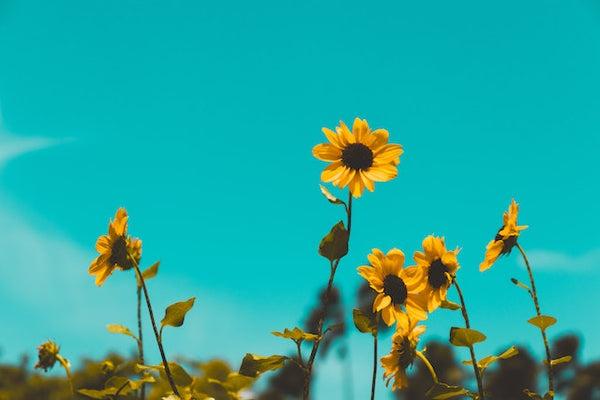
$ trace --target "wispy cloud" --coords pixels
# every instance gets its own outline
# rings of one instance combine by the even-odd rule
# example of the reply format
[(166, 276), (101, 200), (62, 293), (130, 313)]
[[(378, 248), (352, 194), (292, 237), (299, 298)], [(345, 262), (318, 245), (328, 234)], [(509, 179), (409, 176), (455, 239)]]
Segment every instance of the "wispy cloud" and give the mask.
[[(527, 256), (533, 268), (551, 271), (558, 270), (562, 272), (580, 273), (587, 272), (594, 269), (600, 268), (600, 247), (579, 255), (573, 255), (556, 251), (540, 249), (528, 250)], [(524, 267), (524, 262), (520, 260), (520, 264)]]

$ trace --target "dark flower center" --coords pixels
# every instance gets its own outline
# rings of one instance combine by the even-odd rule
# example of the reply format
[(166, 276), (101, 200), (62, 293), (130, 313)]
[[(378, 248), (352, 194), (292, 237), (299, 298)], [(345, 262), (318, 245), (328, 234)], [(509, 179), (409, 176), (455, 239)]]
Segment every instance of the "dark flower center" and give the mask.
[(398, 350), (399, 356), (399, 360), (398, 365), (404, 370), (408, 368), (413, 362), (415, 356), (414, 351), (411, 347), (410, 339), (404, 336), (402, 344)]
[[(516, 245), (517, 241), (517, 236), (510, 236), (506, 239), (503, 239), (503, 236), (498, 233), (495, 238), (496, 241), (501, 240), (502, 240), (503, 243), (503, 247), (500, 253), (501, 257), (503, 255), (510, 254), (512, 248)], [(504, 227), (504, 226), (498, 231), (499, 233)]]
[(128, 253), (128, 245), (125, 236), (119, 236), (113, 243), (111, 250), (111, 254), (109, 258), (109, 262), (111, 266), (116, 264), (119, 267), (124, 270), (127, 270), (133, 268), (133, 264), (131, 259)]
[(432, 262), (429, 268), (428, 273), (428, 281), (431, 286), (435, 289), (439, 289), (443, 284), (448, 284), (448, 280), (446, 274), (449, 270), (447, 266), (442, 263), (441, 259), (438, 258)]
[(384, 294), (390, 296), (393, 303), (398, 305), (402, 304), (406, 301), (408, 293), (407, 292), (407, 288), (403, 280), (399, 277), (395, 275), (387, 275), (384, 280), (383, 284), (384, 288)]
[(342, 153), (342, 160), (343, 164), (354, 170), (364, 170), (370, 168), (373, 164), (373, 153), (371, 149), (365, 145), (360, 143), (352, 143), (345, 147)]

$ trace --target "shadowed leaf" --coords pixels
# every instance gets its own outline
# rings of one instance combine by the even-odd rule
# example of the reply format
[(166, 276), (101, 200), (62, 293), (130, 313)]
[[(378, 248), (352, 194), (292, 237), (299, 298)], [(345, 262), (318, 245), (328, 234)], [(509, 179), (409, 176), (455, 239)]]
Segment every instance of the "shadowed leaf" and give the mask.
[(471, 347), (473, 344), (484, 341), (487, 337), (482, 333), (473, 329), (452, 327), (450, 331), (450, 341), (453, 345), (461, 347)]
[(188, 311), (194, 306), (195, 297), (193, 297), (183, 302), (178, 302), (171, 305), (166, 308), (164, 317), (161, 321), (161, 331), (166, 326), (180, 327), (179, 326), (183, 325), (185, 316)]
[(272, 370), (276, 370), (283, 367), (288, 357), (277, 355), (268, 356), (268, 357), (247, 353), (242, 362), (239, 372), (242, 375), (254, 378), (264, 372)]
[(273, 335), (293, 340), (295, 342), (301, 342), (304, 340), (308, 341), (312, 341), (319, 337), (318, 335), (305, 332), (297, 327), (290, 331), (289, 329), (285, 328), (283, 333), (281, 332), (271, 332)]
[(156, 276), (159, 267), (160, 261), (158, 261), (144, 271), (143, 270), (142, 277), (146, 280), (150, 279)]
[(462, 307), (458, 304), (451, 301), (446, 300), (442, 300), (440, 307), (440, 308), (452, 310), (460, 310), (461, 308)]
[(440, 382), (436, 383), (426, 393), (427, 398), (430, 399), (440, 400), (447, 399), (461, 395), (465, 394), (469, 391), (459, 386), (453, 386)]
[(353, 320), (356, 327), (361, 333), (365, 333), (376, 334), (377, 330), (377, 322), (369, 316), (364, 314), (360, 309), (353, 309)]
[(342, 220), (332, 227), (330, 233), (325, 236), (320, 243), (318, 253), (332, 262), (337, 259), (339, 259), (346, 255), (348, 251), (348, 245), (349, 235)]

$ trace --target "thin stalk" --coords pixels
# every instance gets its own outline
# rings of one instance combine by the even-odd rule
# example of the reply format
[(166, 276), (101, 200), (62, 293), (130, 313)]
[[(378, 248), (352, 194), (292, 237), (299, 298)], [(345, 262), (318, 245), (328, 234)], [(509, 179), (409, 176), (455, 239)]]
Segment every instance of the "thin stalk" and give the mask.
[[(374, 400), (375, 396), (375, 389), (377, 370), (377, 359), (378, 337), (378, 331), (377, 326), (373, 334), (374, 345), (373, 362), (373, 372), (372, 379), (371, 396), (371, 400)], [(379, 322), (379, 314), (377, 314), (376, 321)]]
[(138, 277), (141, 283), (145, 297), (147, 306), (157, 343), (163, 363), (168, 381), (174, 394), (181, 397), (177, 389), (172, 376), (164, 351), (161, 338), (158, 330), (157, 329), (146, 285), (139, 267), (135, 261), (134, 257), (131, 258), (134, 260), (133, 264)]
[(74, 394), (74, 390), (72, 376), (70, 372), (70, 369), (68, 361), (58, 354), (56, 354), (56, 358), (60, 363), (65, 370), (67, 375), (68, 380), (70, 387), (71, 393)]
[[(303, 393), (303, 399), (308, 400), (310, 392), (310, 384), (312, 376), (312, 372), (313, 364), (315, 360), (320, 342), (322, 338), (324, 320), (326, 315), (330, 295), (336, 270), (339, 264), (340, 259), (330, 262), (330, 266), (331, 270), (323, 304), (321, 310), (317, 330), (317, 338), (314, 340), (312, 349), (306, 366)], [(351, 220), (352, 212), (352, 195), (349, 190), (349, 196), (347, 212), (347, 225), (348, 237), (350, 237), (352, 218)]]
[(437, 376), (433, 367), (429, 361), (421, 351), (415, 351), (416, 356), (423, 362), (428, 369), (432, 377), (434, 384), (440, 383), (439, 382)]
[[(531, 286), (532, 297), (536, 310), (537, 316), (541, 316), (541, 313), (536, 290), (533, 276), (531, 268), (525, 253), (521, 246), (516, 242), (516, 246), (519, 250), (522, 256), (527, 268), (530, 280)], [(547, 365), (548, 378), (549, 392), (554, 393), (553, 373), (553, 369), (551, 363), (551, 357), (550, 350), (546, 334), (544, 329), (540, 329), (542, 334), (543, 339), (546, 353), (547, 360), (546, 367)]]
[[(469, 348), (474, 371), (477, 382), (479, 395), (479, 400), (484, 400), (484, 394), (482, 381), (481, 376), (475, 355), (474, 349), (472, 345), (468, 345)], [(463, 295), (461, 290), (455, 278), (454, 277), (453, 283), (456, 288), (460, 298), (462, 315), (465, 321), (466, 328), (470, 330), (470, 324)]]
[[(142, 329), (141, 308), (141, 294), (142, 288), (140, 283), (138, 281), (137, 288), (137, 308), (138, 330), (138, 342), (137, 340), (140, 364), (145, 366), (143, 347), (143, 333)], [(145, 400), (145, 383), (142, 383), (141, 387), (140, 396), (140, 400)]]

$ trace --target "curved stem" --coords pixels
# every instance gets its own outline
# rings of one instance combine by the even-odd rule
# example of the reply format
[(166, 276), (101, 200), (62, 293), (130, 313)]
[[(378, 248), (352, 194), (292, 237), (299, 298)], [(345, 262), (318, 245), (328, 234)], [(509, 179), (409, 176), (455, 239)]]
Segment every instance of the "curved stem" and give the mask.
[(437, 376), (433, 367), (429, 361), (421, 351), (416, 350), (415, 353), (417, 357), (421, 359), (421, 361), (425, 364), (429, 371), (432, 377), (434, 384), (435, 384), (439, 383)]
[[(541, 314), (537, 293), (531, 268), (525, 253), (521, 246), (516, 242), (516, 246), (519, 250), (522, 256), (527, 268), (530, 280), (531, 286), (532, 297), (536, 310), (537, 316), (540, 316)], [(554, 392), (553, 375), (553, 369), (551, 363), (551, 357), (550, 350), (547, 337), (544, 329), (540, 329), (542, 334), (547, 359), (547, 363), (546, 363), (548, 375), (549, 388), (549, 392)]]
[(157, 329), (151, 305), (146, 285), (143, 277), (138, 265), (134, 257), (131, 258), (134, 260), (133, 264), (139, 280), (142, 286), (146, 301), (147, 306), (157, 343), (163, 363), (168, 381), (175, 395), (181, 397), (174, 382), (164, 351), (161, 338), (159, 333)]
[[(484, 394), (482, 381), (481, 376), (475, 355), (474, 349), (472, 345), (468, 345), (469, 348), (474, 371), (477, 382), (479, 395), (479, 400), (484, 400)], [(460, 298), (462, 315), (465, 321), (466, 328), (470, 330), (470, 324), (463, 295), (461, 290), (455, 278), (454, 277), (453, 283), (456, 288)]]
[[(340, 258), (330, 262), (331, 271), (325, 295), (324, 301), (322, 305), (320, 316), (317, 329), (317, 338), (314, 340), (312, 349), (306, 367), (303, 394), (303, 399), (308, 400), (310, 392), (310, 384), (312, 376), (312, 369), (317, 353), (320, 342), (322, 339), (323, 325), (326, 314), (335, 273), (339, 264)], [(349, 196), (347, 212), (347, 222), (348, 240), (350, 236), (352, 219), (352, 201), (353, 197), (349, 190)]]
[(74, 390), (72, 376), (70, 372), (70, 369), (68, 361), (58, 354), (56, 354), (56, 359), (60, 362), (61, 366), (65, 369), (69, 383), (70, 387), (71, 393), (74, 394)]
[[(141, 308), (141, 294), (142, 288), (140, 283), (138, 281), (137, 288), (137, 308), (138, 330), (138, 342), (137, 340), (140, 364), (145, 366), (143, 347), (143, 333), (142, 329)], [(145, 400), (145, 383), (142, 383), (141, 387), (140, 396), (140, 400)]]
[[(372, 386), (371, 389), (371, 400), (374, 400), (375, 396), (375, 389), (377, 370), (377, 359), (378, 337), (378, 331), (376, 328), (373, 334), (374, 343), (373, 364)], [(379, 314), (377, 314), (376, 320), (378, 324), (379, 322)]]

